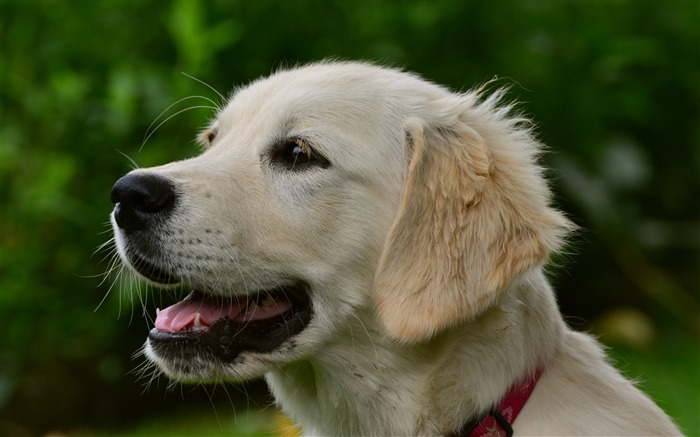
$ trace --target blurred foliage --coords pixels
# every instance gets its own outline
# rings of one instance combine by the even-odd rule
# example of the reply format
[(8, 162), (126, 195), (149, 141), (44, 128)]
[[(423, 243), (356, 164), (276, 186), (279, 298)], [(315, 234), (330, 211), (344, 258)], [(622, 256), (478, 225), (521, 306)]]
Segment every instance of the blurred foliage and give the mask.
[(71, 433), (78, 437), (82, 435), (93, 437), (111, 436), (116, 437), (170, 437), (174, 436), (239, 437), (301, 437), (301, 431), (287, 417), (280, 413), (275, 413), (271, 411), (244, 410), (233, 414), (228, 412), (224, 415), (217, 416), (214, 421), (210, 415), (187, 413), (172, 417), (165, 423), (161, 420), (152, 420), (124, 430), (107, 430), (96, 434), (94, 430), (76, 430)]
[[(188, 107), (211, 105), (202, 97), (183, 100), (158, 117), (170, 105), (192, 95), (218, 99), (215, 92), (180, 72), (205, 81), (222, 93), (282, 66), (333, 57), (372, 60), (413, 70), (434, 81), (462, 90), (495, 79), (491, 86), (511, 86), (510, 97), (524, 102), (521, 108), (537, 121), (541, 138), (553, 152), (546, 156), (559, 196), (559, 204), (584, 228), (559, 272), (553, 273), (562, 309), (580, 329), (605, 312), (624, 307), (646, 315), (653, 330), (680, 329), (692, 339), (684, 344), (697, 349), (700, 228), (700, 7), (697, 1), (450, 1), (416, 0), (394, 1), (145, 1), (131, 0), (55, 1), (0, 1), (1, 72), (0, 193), (2, 201), (0, 253), (0, 405), (3, 435), (117, 425), (182, 405), (228, 402), (227, 393), (163, 393), (163, 387), (145, 392), (130, 371), (139, 366), (129, 358), (144, 340), (148, 328), (128, 284), (117, 284), (101, 305), (111, 281), (102, 282), (110, 254), (92, 252), (108, 238), (109, 192), (114, 181), (132, 167), (131, 159), (145, 167), (197, 154), (191, 140), (212, 112)], [(691, 371), (684, 378), (697, 407), (698, 374)], [(173, 115), (143, 144), (149, 125)], [(700, 433), (696, 419), (679, 417), (681, 423)], [(261, 391), (257, 385), (232, 390)], [(153, 297), (144, 310), (153, 312)], [(646, 352), (662, 353), (651, 344)], [(696, 352), (688, 360), (698, 365)]]

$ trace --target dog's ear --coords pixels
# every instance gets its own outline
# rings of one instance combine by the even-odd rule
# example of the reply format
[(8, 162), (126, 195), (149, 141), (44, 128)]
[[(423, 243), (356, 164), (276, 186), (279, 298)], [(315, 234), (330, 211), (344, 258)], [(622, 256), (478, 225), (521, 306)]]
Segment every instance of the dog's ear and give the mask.
[(429, 125), (418, 119), (409, 120), (405, 126), (406, 155), (409, 159), (399, 209), (385, 242), (375, 279), (375, 288), (380, 321), (392, 337), (407, 342), (421, 341), (457, 323), (476, 316), (494, 303), (503, 289), (518, 275), (533, 266), (544, 262), (550, 252), (560, 245), (569, 223), (561, 214), (548, 207), (550, 194), (535, 158), (537, 144), (527, 135), (493, 135), (494, 148), (458, 115), (448, 125)]

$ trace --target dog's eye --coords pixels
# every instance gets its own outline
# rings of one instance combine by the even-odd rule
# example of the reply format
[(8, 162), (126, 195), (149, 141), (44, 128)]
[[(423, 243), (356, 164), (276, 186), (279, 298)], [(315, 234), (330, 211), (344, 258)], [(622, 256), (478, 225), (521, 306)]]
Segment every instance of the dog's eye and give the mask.
[(217, 132), (216, 130), (210, 130), (205, 134), (205, 138), (207, 142), (211, 144), (214, 140), (216, 138)]
[(215, 139), (218, 133), (218, 130), (215, 126), (214, 128), (208, 129), (200, 134), (198, 138), (198, 142), (205, 147), (207, 147), (211, 145)]
[(289, 170), (299, 171), (314, 166), (325, 168), (330, 165), (329, 161), (312, 149), (306, 141), (298, 138), (290, 138), (276, 144), (273, 148), (271, 159), (272, 163), (280, 165)]

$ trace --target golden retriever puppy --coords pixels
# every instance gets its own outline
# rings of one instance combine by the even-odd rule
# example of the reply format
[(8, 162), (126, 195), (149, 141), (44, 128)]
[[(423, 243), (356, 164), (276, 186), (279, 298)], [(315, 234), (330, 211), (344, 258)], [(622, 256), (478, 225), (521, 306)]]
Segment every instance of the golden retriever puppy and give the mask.
[(327, 62), (281, 71), (237, 90), (200, 138), (206, 150), (195, 158), (129, 173), (112, 190), (114, 235), (123, 261), (150, 282), (164, 286), (183, 286), (193, 291), (182, 301), (159, 312), (144, 349), (147, 357), (169, 377), (180, 382), (240, 381), (264, 375), (279, 405), (309, 435), (678, 435), (678, 428), (649, 398), (609, 365), (600, 346), (590, 336), (571, 331), (563, 321), (542, 268), (574, 226), (551, 205), (551, 195), (537, 158), (541, 148), (522, 119), (500, 102), (502, 92), (487, 97), (477, 92), (455, 93), (412, 74), (362, 63)]

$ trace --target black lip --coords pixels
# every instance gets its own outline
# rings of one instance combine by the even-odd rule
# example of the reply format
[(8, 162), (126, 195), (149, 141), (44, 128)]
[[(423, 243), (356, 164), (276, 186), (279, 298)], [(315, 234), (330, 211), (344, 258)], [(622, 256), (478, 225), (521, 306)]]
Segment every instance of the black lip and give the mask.
[(311, 320), (313, 312), (306, 286), (285, 287), (281, 292), (290, 297), (292, 307), (286, 312), (272, 319), (243, 322), (235, 321), (227, 317), (219, 319), (206, 329), (169, 332), (153, 328), (148, 337), (150, 345), (154, 353), (167, 360), (180, 362), (199, 356), (214, 357), (223, 362), (233, 362), (242, 351), (263, 352), (270, 352), (275, 350), (286, 341), (303, 330)]
[(171, 285), (179, 283), (180, 281), (175, 275), (169, 272), (164, 268), (157, 265), (147, 260), (135, 253), (128, 253), (127, 256), (132, 267), (141, 275), (153, 282), (164, 285)]

